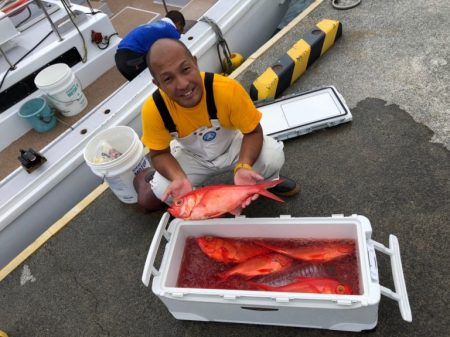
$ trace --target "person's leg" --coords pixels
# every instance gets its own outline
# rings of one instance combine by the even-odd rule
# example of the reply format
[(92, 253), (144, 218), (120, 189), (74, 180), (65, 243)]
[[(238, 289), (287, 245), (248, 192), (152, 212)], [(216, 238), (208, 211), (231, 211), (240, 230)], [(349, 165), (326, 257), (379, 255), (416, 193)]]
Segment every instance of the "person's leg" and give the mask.
[[(280, 171), (285, 161), (283, 149), (283, 142), (275, 140), (275, 139), (269, 136), (264, 136), (264, 140), (260, 155), (257, 160), (253, 165), (253, 170), (263, 176), (265, 180), (271, 180), (280, 178)], [(222, 167), (223, 171), (232, 170), (237, 163), (239, 158), (239, 154), (242, 141), (242, 136), (237, 136), (231, 145), (227, 154), (219, 158), (215, 161), (217, 165)], [(283, 182), (275, 187), (268, 190), (278, 195), (287, 197), (297, 195), (300, 189), (296, 182), (289, 178), (282, 176)]]
[[(277, 179), (279, 176), (279, 172), (285, 161), (283, 149), (284, 146), (282, 142), (277, 141), (271, 137), (265, 136), (260, 154), (253, 166), (254, 171), (263, 176), (267, 180)], [(242, 134), (237, 134), (227, 152), (213, 161), (216, 166), (222, 168), (222, 172), (233, 171), (233, 170), (239, 159), (240, 150), (242, 142)]]
[(116, 65), (120, 73), (129, 81), (133, 80), (137, 76), (144, 70), (147, 68), (145, 57), (145, 55), (138, 53), (125, 49), (118, 49), (115, 55), (115, 59)]

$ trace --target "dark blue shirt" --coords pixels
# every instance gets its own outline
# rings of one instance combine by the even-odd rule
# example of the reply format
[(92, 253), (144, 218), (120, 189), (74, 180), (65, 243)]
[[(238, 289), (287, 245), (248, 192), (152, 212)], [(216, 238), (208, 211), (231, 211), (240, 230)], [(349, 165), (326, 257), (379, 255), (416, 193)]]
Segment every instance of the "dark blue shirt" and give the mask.
[(118, 49), (128, 49), (135, 52), (145, 54), (148, 52), (152, 45), (155, 41), (161, 38), (171, 38), (180, 39), (181, 35), (177, 30), (175, 26), (168, 22), (162, 20), (138, 26), (127, 34), (118, 45)]

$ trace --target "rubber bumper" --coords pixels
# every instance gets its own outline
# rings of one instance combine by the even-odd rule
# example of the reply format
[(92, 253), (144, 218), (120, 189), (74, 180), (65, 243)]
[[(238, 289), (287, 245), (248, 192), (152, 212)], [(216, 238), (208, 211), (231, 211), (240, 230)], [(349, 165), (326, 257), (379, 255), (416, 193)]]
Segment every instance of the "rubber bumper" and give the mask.
[(278, 98), (282, 92), (301, 76), (315, 61), (329, 49), (342, 34), (342, 25), (339, 21), (326, 19), (319, 22), (314, 29), (307, 33), (302, 39), (297, 42), (279, 59), (253, 82), (250, 88), (250, 95), (253, 101), (274, 98)]

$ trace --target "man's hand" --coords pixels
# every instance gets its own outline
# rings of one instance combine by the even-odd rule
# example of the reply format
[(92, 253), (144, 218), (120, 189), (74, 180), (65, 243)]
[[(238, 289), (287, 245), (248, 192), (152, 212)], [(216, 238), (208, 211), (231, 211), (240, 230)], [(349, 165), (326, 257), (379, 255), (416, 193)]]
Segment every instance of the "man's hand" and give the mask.
[(265, 179), (260, 175), (255, 172), (255, 171), (247, 169), (239, 169), (234, 176), (234, 181), (235, 185), (253, 185), (257, 183), (259, 181)]
[(165, 202), (168, 198), (170, 196), (174, 199), (181, 197), (186, 194), (192, 191), (192, 186), (190, 182), (187, 178), (180, 178), (182, 179), (177, 179), (173, 180), (167, 188), (163, 195), (161, 200)]
[[(235, 185), (253, 185), (257, 183), (258, 181), (263, 180), (263, 177), (255, 172), (256, 171), (245, 169), (239, 169), (236, 173), (234, 177), (234, 181)], [(254, 195), (245, 200), (242, 204), (242, 208), (244, 208), (248, 206), (251, 202), (257, 199), (259, 195), (258, 194), (254, 194)]]

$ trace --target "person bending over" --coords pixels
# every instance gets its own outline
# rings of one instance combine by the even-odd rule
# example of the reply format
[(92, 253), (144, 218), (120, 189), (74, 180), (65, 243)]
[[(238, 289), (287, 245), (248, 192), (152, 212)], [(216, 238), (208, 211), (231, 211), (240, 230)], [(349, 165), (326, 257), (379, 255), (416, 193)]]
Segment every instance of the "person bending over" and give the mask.
[(182, 13), (178, 11), (172, 10), (167, 13), (165, 18), (151, 23), (140, 25), (129, 32), (122, 40), (119, 44), (115, 56), (116, 65), (121, 74), (129, 81), (133, 80), (138, 75), (147, 68), (146, 55), (155, 41), (161, 38), (169, 38), (180, 39), (185, 27), (185, 19)]

